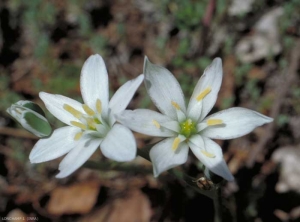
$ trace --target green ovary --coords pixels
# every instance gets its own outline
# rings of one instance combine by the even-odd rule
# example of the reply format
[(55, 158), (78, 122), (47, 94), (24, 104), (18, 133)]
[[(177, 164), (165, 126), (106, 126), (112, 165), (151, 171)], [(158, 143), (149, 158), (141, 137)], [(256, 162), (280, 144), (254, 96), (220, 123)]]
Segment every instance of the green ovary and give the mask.
[(186, 136), (184, 137), (188, 138), (192, 135), (197, 133), (196, 125), (197, 124), (190, 119), (187, 119), (187, 120), (181, 123), (180, 124), (180, 134)]

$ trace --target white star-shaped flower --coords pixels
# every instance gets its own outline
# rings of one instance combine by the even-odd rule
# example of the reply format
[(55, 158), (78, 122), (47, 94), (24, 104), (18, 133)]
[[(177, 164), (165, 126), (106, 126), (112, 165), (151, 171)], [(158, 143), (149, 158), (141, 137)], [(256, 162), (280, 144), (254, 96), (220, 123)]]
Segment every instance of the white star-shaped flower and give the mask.
[(216, 58), (209, 67), (205, 70), (203, 75), (198, 82), (186, 109), (186, 107), (183, 93), (179, 84), (173, 75), (167, 69), (150, 63), (146, 57), (144, 66), (145, 84), (149, 95), (156, 106), (161, 113), (145, 109), (138, 109), (133, 111), (125, 110), (117, 116), (118, 121), (124, 125), (137, 132), (148, 135), (162, 137), (167, 137), (152, 147), (150, 151), (150, 157), (153, 164), (154, 176), (158, 176), (162, 172), (186, 162), (188, 156), (189, 146), (197, 158), (212, 172), (230, 181), (234, 179), (223, 158), (222, 150), (218, 144), (210, 139), (233, 139), (244, 135), (250, 132), (256, 127), (272, 121), (272, 119), (257, 112), (247, 109), (238, 107), (221, 111), (211, 115), (207, 116), (216, 102), (222, 79), (222, 62), (220, 58)]
[(82, 104), (74, 100), (61, 95), (55, 95), (43, 92), (39, 94), (47, 109), (57, 118), (69, 126), (66, 126), (55, 130), (49, 138), (41, 139), (36, 143), (29, 156), (31, 163), (38, 163), (48, 161), (59, 157), (68, 153), (61, 162), (59, 166), (60, 173), (56, 177), (61, 178), (68, 176), (82, 165), (94, 152), (100, 146), (103, 155), (110, 159), (117, 161), (130, 161), (134, 159), (136, 155), (136, 144), (135, 139), (131, 131), (126, 127), (116, 122), (114, 115), (125, 110), (137, 89), (140, 85), (144, 78), (143, 74), (134, 79), (123, 84), (109, 101), (109, 91), (108, 76), (105, 64), (101, 56), (97, 55), (93, 55), (88, 58), (81, 71), (80, 86), (84, 104)]

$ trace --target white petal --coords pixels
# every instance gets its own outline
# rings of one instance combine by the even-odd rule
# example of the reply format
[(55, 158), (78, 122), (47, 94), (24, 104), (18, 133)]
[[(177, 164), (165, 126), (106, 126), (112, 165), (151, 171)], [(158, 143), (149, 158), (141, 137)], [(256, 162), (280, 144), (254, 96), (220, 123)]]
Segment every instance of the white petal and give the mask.
[(150, 153), (150, 158), (153, 165), (154, 176), (156, 177), (163, 172), (182, 164), (186, 162), (188, 157), (188, 145), (184, 142), (180, 143), (178, 147), (175, 152), (173, 151), (172, 146), (173, 142), (175, 138), (167, 138), (157, 144), (151, 148)]
[(167, 122), (164, 122), (160, 123), (161, 126), (165, 128), (175, 132), (178, 133), (180, 132), (180, 126), (178, 121), (171, 121)]
[(201, 77), (196, 86), (193, 93), (188, 106), (188, 114), (192, 111), (194, 106), (199, 102), (196, 100), (197, 96), (207, 88), (210, 87), (211, 89), (210, 93), (209, 93), (201, 100), (202, 102), (202, 111), (200, 116), (200, 120), (202, 120), (209, 112), (213, 107), (217, 99), (217, 96), (221, 85), (223, 73), (222, 70), (222, 60), (219, 58), (215, 58), (211, 64), (205, 69), (204, 73)]
[(108, 110), (109, 92), (108, 76), (105, 64), (101, 56), (97, 54), (89, 57), (84, 64), (81, 73), (80, 84), (82, 96), (85, 104), (94, 110), (96, 110), (96, 103), (97, 99), (100, 99), (102, 106), (102, 113), (106, 118)]
[(31, 163), (38, 163), (48, 161), (59, 157), (65, 154), (75, 147), (78, 143), (78, 141), (75, 141), (74, 138), (75, 134), (79, 132), (77, 128), (69, 126), (67, 126), (55, 130), (49, 138), (40, 139), (35, 145), (32, 150), (29, 157)]
[[(189, 118), (195, 122), (199, 122), (198, 121), (201, 115), (202, 109), (202, 101), (197, 102), (193, 103), (193, 104), (194, 105), (190, 105), (191, 104), (192, 104), (190, 101), (189, 107), (188, 112), (188, 118)], [(194, 100), (196, 101), (196, 99)]]
[[(126, 110), (117, 115), (116, 117), (118, 121), (132, 130), (143, 134), (153, 136), (166, 137), (175, 136), (176, 134), (175, 132), (170, 130), (163, 127), (162, 128), (163, 123), (166, 123), (172, 121), (168, 116), (159, 113), (151, 110), (143, 109), (137, 109), (133, 111), (130, 110)], [(158, 123), (159, 125), (156, 124)]]
[(178, 82), (172, 74), (166, 69), (160, 66), (155, 65), (150, 62), (146, 56), (145, 58), (144, 66), (145, 84), (146, 88), (152, 100), (159, 110), (164, 114), (169, 116), (175, 120), (177, 116), (175, 109), (172, 105), (172, 101), (177, 103), (185, 114), (186, 110), (184, 96), (181, 88)]
[(200, 149), (204, 149), (204, 147), (205, 147), (203, 138), (199, 135), (197, 134), (194, 135), (189, 138), (190, 143), (191, 142), (198, 147), (202, 148)]
[(124, 110), (128, 105), (136, 91), (142, 82), (144, 78), (144, 74), (140, 75), (136, 78), (127, 82), (124, 84), (119, 88), (111, 99), (109, 103), (109, 108), (111, 109), (110, 118), (112, 118), (112, 120), (110, 122), (111, 125), (113, 125), (115, 121), (114, 116), (114, 114), (116, 114)]
[(182, 122), (186, 120), (186, 115), (181, 109), (177, 110), (176, 108), (177, 118), (177, 120), (178, 122)]
[[(204, 143), (204, 147), (200, 147), (195, 144), (190, 140), (189, 145), (191, 149), (194, 154), (209, 170), (218, 175), (229, 181), (235, 180), (231, 173), (226, 163), (223, 158), (223, 154), (221, 149), (219, 145), (213, 141), (208, 138), (202, 137), (203, 141), (198, 144)], [(213, 157), (209, 157), (203, 153), (201, 151), (205, 151), (213, 155), (215, 156)], [(197, 139), (199, 140), (199, 136)]]
[(40, 92), (39, 95), (41, 99), (44, 103), (49, 112), (53, 115), (58, 119), (66, 124), (70, 125), (70, 121), (79, 121), (72, 114), (66, 111), (63, 107), (66, 104), (71, 106), (75, 109), (83, 113), (84, 113), (84, 111), (82, 107), (82, 104), (74, 100), (67, 97), (61, 95), (51, 94), (43, 92)]
[(104, 156), (105, 156), (110, 159), (121, 162), (133, 160), (136, 156), (136, 144), (135, 139), (132, 132), (127, 128), (124, 126), (119, 124), (115, 124), (111, 130), (108, 133), (104, 139), (102, 143), (100, 148)]
[(68, 153), (61, 162), (59, 166), (60, 173), (56, 175), (56, 178), (63, 178), (68, 176), (76, 170), (86, 162), (99, 146), (102, 140), (100, 139), (96, 139), (87, 138), (80, 140), (80, 141), (77, 146)]
[(231, 139), (235, 138), (240, 137), (250, 132), (255, 128), (262, 125), (273, 121), (273, 119), (256, 112), (245, 108), (237, 107), (236, 108), (232, 108), (221, 111), (209, 116), (202, 121), (204, 122), (208, 119), (221, 119), (224, 124), (220, 125), (210, 126), (206, 127), (202, 132), (201, 130), (201, 135), (211, 138), (216, 139)]

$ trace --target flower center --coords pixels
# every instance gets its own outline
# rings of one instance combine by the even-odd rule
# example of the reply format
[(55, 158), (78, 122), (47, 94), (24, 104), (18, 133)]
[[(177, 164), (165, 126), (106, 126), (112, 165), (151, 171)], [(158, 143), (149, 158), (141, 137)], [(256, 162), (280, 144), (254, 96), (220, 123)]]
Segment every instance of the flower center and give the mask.
[(89, 131), (94, 131), (102, 137), (103, 135), (104, 137), (107, 132), (108, 126), (103, 120), (101, 116), (102, 108), (101, 101), (97, 98), (96, 105), (96, 111), (95, 111), (85, 104), (81, 105), (85, 113), (82, 112), (78, 110), (67, 104), (64, 104), (63, 107), (66, 111), (73, 115), (78, 121), (71, 121), (70, 124), (81, 129), (81, 131), (75, 134), (74, 140), (79, 140), (82, 136), (84, 132), (84, 131), (88, 130)]
[(196, 125), (197, 124), (190, 119), (185, 120), (184, 122), (180, 123), (180, 132), (179, 132), (180, 134), (186, 136), (184, 137), (188, 138), (192, 135), (197, 133)]

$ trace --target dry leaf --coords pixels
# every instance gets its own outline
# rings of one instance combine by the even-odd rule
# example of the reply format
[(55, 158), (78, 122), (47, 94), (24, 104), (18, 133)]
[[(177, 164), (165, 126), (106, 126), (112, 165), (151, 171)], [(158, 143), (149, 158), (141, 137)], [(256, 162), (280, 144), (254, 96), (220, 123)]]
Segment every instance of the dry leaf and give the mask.
[(51, 214), (55, 215), (70, 214), (77, 214), (75, 213), (84, 214), (90, 212), (97, 200), (98, 195), (100, 186), (97, 182), (85, 182), (83, 183), (76, 184), (66, 187), (59, 187), (53, 190), (50, 195), (50, 199), (47, 205), (47, 211)]
[(257, 66), (252, 67), (254, 68), (250, 68), (252, 69), (248, 72), (247, 77), (250, 79), (264, 80), (267, 76), (267, 73), (262, 69)]
[(249, 149), (251, 148), (251, 144), (249, 142), (245, 137), (241, 137), (234, 140), (230, 143), (229, 149), (227, 153), (225, 153), (225, 157), (230, 156), (232, 157), (228, 163), (228, 166), (231, 172), (234, 174), (241, 168), (245, 165), (245, 161), (246, 161), (249, 154)]
[(233, 0), (228, 10), (228, 14), (232, 16), (234, 16), (241, 15), (241, 14), (250, 12), (252, 8), (252, 3), (253, 5), (254, 0)]
[(272, 10), (266, 14), (255, 24), (254, 31), (253, 35), (250, 35), (243, 38), (238, 42), (235, 50), (237, 56), (241, 61), (245, 63), (249, 63), (254, 62), (267, 57), (271, 55), (276, 55), (282, 51), (282, 47), (279, 41), (279, 35), (277, 23), (278, 20), (283, 13), (283, 9), (279, 7)]
[(300, 116), (294, 116), (290, 117), (289, 121), (289, 125), (290, 127), (294, 138), (298, 140), (300, 139), (300, 132), (299, 128), (300, 124)]
[(300, 145), (293, 147), (292, 146), (288, 147), (283, 147), (275, 151), (272, 156), (272, 160), (276, 162), (281, 164), (280, 176), (279, 181), (276, 185), (276, 190), (280, 193), (290, 191), (295, 191), (299, 193), (300, 193)]
[(150, 203), (148, 199), (141, 191), (137, 190), (131, 190), (127, 195), (122, 198), (117, 199), (110, 203), (106, 205), (102, 208), (93, 213), (81, 219), (79, 222), (117, 222), (115, 221), (122, 222), (149, 222), (152, 214)]
[(275, 215), (283, 221), (294, 221), (296, 219), (300, 218), (300, 207), (296, 207), (294, 208), (288, 213), (285, 212), (279, 209), (276, 209), (274, 212)]

